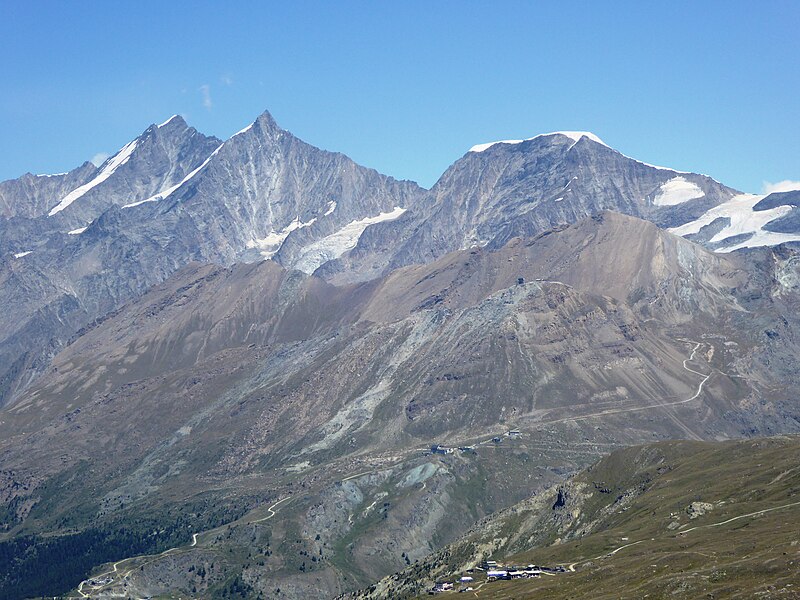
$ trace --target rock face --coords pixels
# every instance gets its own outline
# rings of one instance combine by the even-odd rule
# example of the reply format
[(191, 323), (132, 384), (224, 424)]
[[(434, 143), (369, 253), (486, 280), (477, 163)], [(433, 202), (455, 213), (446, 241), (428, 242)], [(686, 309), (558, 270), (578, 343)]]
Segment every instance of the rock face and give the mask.
[(695, 519), (704, 515), (710, 511), (714, 509), (714, 505), (707, 502), (695, 501), (686, 507), (686, 512), (690, 519)]
[(321, 275), (332, 276), (339, 270), (341, 279), (355, 278), (403, 265), (427, 262), (445, 253), (474, 246), (500, 247), (514, 237), (529, 237), (607, 210), (647, 219), (662, 227), (679, 225), (699, 217), (709, 209), (730, 199), (738, 193), (706, 176), (678, 172), (648, 165), (629, 158), (610, 148), (593, 136), (568, 132), (543, 135), (520, 143), (499, 143), (470, 151), (447, 170), (418, 206), (393, 222), (371, 226), (361, 238), (357, 247), (337, 264), (326, 265), (321, 271)]
[(138, 244), (136, 230), (146, 230), (148, 224), (139, 222), (113, 239), (103, 238), (99, 222), (107, 222), (107, 214), (119, 212), (119, 207), (138, 198), (145, 198), (177, 184), (190, 172), (200, 166), (219, 144), (219, 140), (204, 136), (188, 126), (180, 117), (174, 117), (160, 126), (152, 126), (98, 168), (88, 163), (66, 174), (50, 176), (26, 176), (0, 184), (0, 203), (7, 218), (0, 220), (0, 300), (5, 308), (0, 319), (0, 404), (6, 402), (27, 385), (48, 363), (53, 354), (84, 325), (114, 309), (122, 302), (172, 272), (148, 263), (148, 246)]
[(0, 251), (3, 255), (44, 248), (53, 242), (64, 241), (59, 239), (69, 232), (75, 235), (109, 209), (151, 197), (178, 184), (191, 172), (202, 164), (220, 143), (218, 139), (205, 136), (187, 125), (181, 117), (175, 116), (165, 123), (148, 127), (139, 137), (127, 144), (97, 168), (88, 163), (66, 174), (40, 176), (26, 175), (19, 179), (0, 183), (0, 202), (5, 219), (0, 222)]
[[(54, 199), (65, 197), (70, 192), (91, 180), (97, 171), (96, 167), (87, 161), (81, 166), (67, 173), (48, 175), (36, 175), (28, 173), (17, 179), (0, 182), (0, 208), (3, 219), (7, 220), (15, 218), (24, 219), (30, 219), (45, 215), (54, 204)], [(8, 234), (12, 234), (14, 229), (8, 228)]]
[[(0, 404), (7, 402), (40, 373), (54, 353), (82, 327), (108, 313), (193, 260), (227, 265), (272, 257), (281, 248), (280, 262), (314, 265), (348, 250), (369, 223), (398, 217), (422, 191), (413, 183), (399, 182), (353, 163), (344, 155), (322, 151), (304, 143), (280, 128), (266, 112), (253, 124), (224, 143), (197, 133), (178, 116), (159, 126), (154, 125), (92, 172), (85, 166), (69, 174), (30, 183), (30, 176), (4, 184), (1, 193), (10, 218), (0, 222), (0, 301), (9, 308), (0, 319)], [(21, 189), (27, 195), (8, 200)]]

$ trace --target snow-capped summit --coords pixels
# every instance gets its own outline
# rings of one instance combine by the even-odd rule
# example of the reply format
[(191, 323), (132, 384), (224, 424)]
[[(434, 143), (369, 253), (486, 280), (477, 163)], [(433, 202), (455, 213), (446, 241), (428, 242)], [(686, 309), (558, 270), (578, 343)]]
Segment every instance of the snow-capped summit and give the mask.
[(129, 205), (160, 194), (180, 184), (190, 172), (198, 168), (220, 144), (218, 139), (199, 135), (178, 115), (174, 115), (159, 125), (152, 125), (99, 166), (91, 178), (62, 196), (51, 207), (46, 215), (53, 217), (68, 209), (69, 216), (84, 224), (93, 219), (112, 204)]
[(582, 138), (585, 137), (601, 145), (607, 146), (596, 134), (584, 131), (556, 131), (558, 132), (544, 133), (530, 138), (518, 140), (504, 140), (478, 144), (470, 148), (469, 152), (482, 152), (495, 145), (500, 144), (516, 144), (544, 137), (560, 135), (572, 139), (575, 144)]
[(165, 121), (158, 125), (157, 126), (159, 129), (167, 125), (171, 122), (176, 119), (183, 120), (179, 115), (175, 114), (174, 114)]

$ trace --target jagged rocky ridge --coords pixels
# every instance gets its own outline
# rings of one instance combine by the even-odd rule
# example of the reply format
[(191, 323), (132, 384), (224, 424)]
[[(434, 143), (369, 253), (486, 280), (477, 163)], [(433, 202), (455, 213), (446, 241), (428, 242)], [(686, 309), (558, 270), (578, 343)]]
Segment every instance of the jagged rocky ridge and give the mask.
[[(3, 197), (22, 188), (27, 194), (4, 201), (10, 207), (37, 205), (26, 214), (20, 207), (10, 219), (0, 222), (0, 301), (7, 309), (0, 320), (0, 404), (11, 399), (45, 368), (53, 354), (86, 325), (118, 307), (193, 260), (226, 265), (268, 258), (280, 247), (311, 264), (327, 253), (343, 252), (367, 223), (398, 216), (404, 207), (411, 206), (421, 189), (413, 183), (399, 182), (357, 165), (345, 156), (310, 147), (282, 129), (266, 114), (225, 143), (200, 135), (179, 117), (149, 129), (94, 171), (85, 166), (56, 180), (65, 180), (60, 187), (51, 185), (51, 178), (35, 178), (35, 184), (4, 183)], [(300, 256), (304, 247), (346, 229), (333, 243)], [(65, 191), (80, 181), (77, 190)]]
[(706, 176), (680, 172), (635, 161), (606, 146), (597, 136), (579, 131), (547, 134), (519, 142), (478, 145), (453, 165), (429, 192), (358, 166), (341, 154), (316, 150), (280, 128), (267, 112), (225, 142), (200, 134), (177, 116), (151, 127), (96, 169), (88, 163), (68, 173), (49, 176), (26, 175), (0, 184), (0, 300), (8, 309), (0, 322), (0, 404), (14, 398), (42, 372), (55, 352), (84, 327), (194, 260), (228, 265), (271, 258), (284, 266), (318, 274), (332, 281), (366, 281), (404, 265), (429, 262), (448, 252), (477, 245), (498, 248), (515, 236), (531, 236), (606, 209), (641, 217), (716, 248), (797, 240), (792, 202), (766, 208), (760, 197), (745, 197)]
[(333, 275), (341, 269), (343, 279), (358, 277), (403, 265), (427, 262), (447, 252), (475, 246), (500, 247), (513, 237), (528, 237), (607, 209), (650, 220), (663, 227), (683, 224), (699, 217), (709, 209), (728, 200), (738, 193), (706, 176), (678, 172), (633, 160), (608, 147), (595, 137), (568, 132), (543, 135), (518, 143), (497, 143), (477, 151), (471, 150), (448, 169), (415, 210), (392, 222), (373, 226), (366, 231), (355, 250), (338, 261), (323, 267), (322, 274)]

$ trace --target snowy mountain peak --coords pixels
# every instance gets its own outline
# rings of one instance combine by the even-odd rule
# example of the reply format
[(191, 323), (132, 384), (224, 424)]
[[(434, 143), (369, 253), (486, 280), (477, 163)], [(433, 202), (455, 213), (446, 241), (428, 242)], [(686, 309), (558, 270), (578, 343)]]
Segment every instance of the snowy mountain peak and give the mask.
[(276, 122), (272, 116), (268, 111), (264, 111), (257, 119), (230, 136), (229, 140), (235, 138), (252, 130), (255, 130), (257, 136), (265, 133), (268, 135), (274, 135), (283, 132), (283, 130)]
[[(137, 137), (128, 143), (96, 169), (90, 179), (61, 196), (60, 200), (48, 212), (49, 218), (60, 213), (88, 194), (89, 201), (81, 200), (82, 210), (87, 210), (95, 217), (101, 206), (108, 207), (104, 199), (113, 195), (128, 200), (122, 207), (134, 206), (166, 197), (206, 164), (215, 149), (219, 149), (221, 142), (215, 138), (207, 138), (190, 127), (180, 115), (174, 115), (159, 125), (153, 124)], [(125, 172), (120, 178), (114, 175), (119, 172)], [(153, 172), (163, 174), (154, 177)]]
[(568, 137), (577, 143), (581, 138), (585, 137), (601, 145), (607, 146), (596, 134), (584, 131), (560, 131), (541, 135), (541, 137), (556, 135), (562, 135)]
[(58, 204), (49, 211), (48, 216), (52, 216), (66, 208), (76, 200), (98, 185), (107, 180), (119, 167), (127, 162), (130, 158), (137, 146), (139, 137), (127, 144), (113, 156), (106, 160), (100, 168), (97, 174), (92, 180), (85, 184), (78, 187), (62, 198)]
[(157, 126), (159, 129), (164, 127), (172, 122), (176, 120), (180, 121), (184, 121), (182, 117), (179, 115), (175, 114), (165, 121)]
[(596, 143), (607, 146), (598, 136), (590, 132), (580, 131), (560, 131), (548, 133), (540, 134), (531, 138), (516, 140), (504, 140), (480, 144), (474, 146), (468, 151), (477, 153), (482, 152), (495, 145), (500, 144), (517, 144), (540, 138), (559, 135), (564, 136), (573, 140), (573, 145), (585, 137)]

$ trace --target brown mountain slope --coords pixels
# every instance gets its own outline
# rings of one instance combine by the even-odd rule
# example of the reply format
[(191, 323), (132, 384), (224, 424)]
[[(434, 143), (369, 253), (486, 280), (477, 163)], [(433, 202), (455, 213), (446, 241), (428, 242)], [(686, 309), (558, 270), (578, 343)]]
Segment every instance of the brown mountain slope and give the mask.
[[(561, 282), (586, 292), (609, 296), (664, 319), (687, 321), (698, 310), (711, 314), (737, 307), (730, 290), (747, 282), (749, 274), (739, 256), (713, 254), (682, 238), (668, 234), (651, 223), (612, 212), (603, 212), (596, 216), (528, 240), (516, 239), (494, 253), (475, 247), (468, 256), (465, 252), (453, 253), (432, 264), (398, 270), (384, 280), (388, 295), (397, 301), (414, 302), (445, 292), (444, 285), (458, 289), (458, 294), (475, 294), (456, 298), (456, 303), (474, 301), (487, 290), (500, 290), (516, 284), (519, 277)], [(467, 278), (470, 285), (462, 285)]]
[[(516, 240), (496, 252), (475, 249), (446, 255), (431, 265), (407, 268), (370, 283), (339, 287), (268, 262), (230, 268), (193, 265), (85, 333), (55, 359), (53, 367), (19, 402), (0, 411), (0, 460), (7, 538), (43, 533), (62, 535), (92, 527), (116, 528), (149, 517), (168, 524), (183, 518), (195, 533), (232, 520), (230, 529), (201, 533), (197, 546), (158, 558), (131, 561), (137, 594), (152, 595), (181, 590), (207, 596), (237, 573), (256, 591), (286, 597), (329, 596), (373, 581), (449, 541), (483, 515), (506, 507), (619, 446), (674, 437), (706, 438), (798, 429), (795, 406), (766, 397), (762, 375), (746, 371), (766, 339), (732, 290), (746, 284), (746, 264), (719, 257), (637, 219), (607, 213), (530, 241)], [(434, 444), (478, 444), (476, 453), (426, 457), (422, 451)], [(208, 559), (226, 568), (201, 581), (188, 568)], [(271, 516), (264, 508), (287, 496), (278, 517), (256, 526), (247, 523)], [(488, 439), (516, 426), (522, 436), (495, 444)], [(119, 579), (104, 587), (109, 594), (121, 591)], [(108, 550), (107, 560), (126, 558)]]

